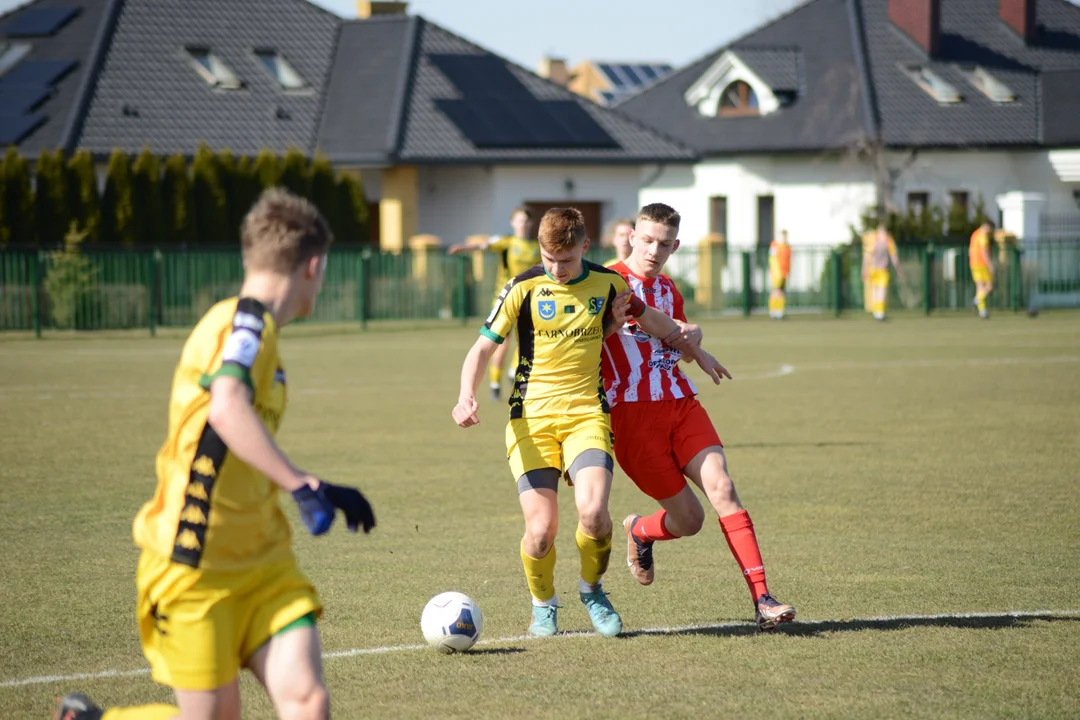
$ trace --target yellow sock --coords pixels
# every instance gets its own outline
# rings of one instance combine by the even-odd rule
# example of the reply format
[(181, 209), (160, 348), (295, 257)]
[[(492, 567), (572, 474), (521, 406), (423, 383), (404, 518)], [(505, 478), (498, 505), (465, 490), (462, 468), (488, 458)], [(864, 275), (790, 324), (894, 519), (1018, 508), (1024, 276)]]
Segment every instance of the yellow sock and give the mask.
[(778, 297), (776, 302), (777, 306), (777, 312), (781, 314), (785, 313), (786, 305), (786, 296), (782, 295)]
[(587, 583), (594, 586), (598, 584), (607, 569), (611, 551), (611, 532), (603, 538), (594, 538), (584, 534), (579, 525), (576, 531), (576, 541), (581, 561), (581, 578)]
[(534, 598), (541, 601), (548, 601), (555, 595), (554, 578), (554, 569), (556, 558), (556, 550), (553, 545), (545, 557), (537, 559), (527, 554), (522, 543), (520, 553), (530, 591)]
[(180, 716), (180, 709), (171, 705), (159, 704), (154, 704), (134, 707), (106, 709), (101, 720), (169, 720)]
[(986, 312), (986, 299), (987, 295), (978, 291), (976, 297), (977, 302), (977, 306), (980, 312)]
[(492, 385), (500, 385), (503, 373), (502, 368), (494, 365), (492, 365), (489, 370), (490, 381)]
[(883, 301), (875, 301), (871, 303), (872, 311), (875, 314), (880, 314), (884, 315), (886, 308), (886, 303)]

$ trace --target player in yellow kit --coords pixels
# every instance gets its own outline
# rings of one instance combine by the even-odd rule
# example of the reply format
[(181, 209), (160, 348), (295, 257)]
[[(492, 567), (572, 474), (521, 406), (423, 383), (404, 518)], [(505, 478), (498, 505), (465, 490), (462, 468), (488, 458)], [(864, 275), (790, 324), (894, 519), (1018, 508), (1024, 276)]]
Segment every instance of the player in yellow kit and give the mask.
[[(473, 245), (461, 244), (453, 245), (448, 248), (448, 254), (458, 254), (464, 252), (484, 250), (497, 253), (499, 258), (498, 273), (496, 280), (496, 303), (499, 292), (508, 280), (536, 265), (540, 262), (539, 245), (533, 236), (533, 216), (531, 211), (525, 208), (516, 208), (511, 214), (512, 236), (492, 236), (486, 245)], [(491, 359), (489, 369), (491, 397), (497, 401), (501, 395), (501, 381), (512, 344), (508, 342), (500, 345)]]
[(286, 375), (278, 352), (279, 328), (295, 318), (310, 316), (324, 279), (331, 234), (319, 211), (307, 201), (277, 189), (266, 191), (245, 218), (241, 232), (245, 278), (238, 296), (218, 303), (201, 319), (185, 343), (173, 380), (167, 437), (156, 458), (157, 488), (136, 516), (132, 534), (141, 551), (136, 578), (141, 643), (155, 680), (174, 690), (177, 706), (158, 705), (102, 710), (78, 692), (64, 697), (56, 716), (61, 720), (162, 720), (175, 717), (212, 720), (240, 718), (239, 670), (248, 667), (267, 690), (280, 717), (321, 719), (329, 717), (329, 696), (323, 681), (320, 638), (315, 622), (322, 606), (314, 588), (299, 568), (291, 548), (291, 531), (278, 499), (280, 490), (290, 492), (308, 529), (316, 536), (328, 532), (338, 509), (344, 512), (349, 529), (369, 531), (376, 524), (370, 505), (356, 489), (329, 484), (295, 467), (273, 440), (286, 407)]
[(790, 274), (791, 260), (791, 247), (789, 243), (787, 230), (782, 230), (779, 238), (770, 243), (769, 252), (769, 271), (771, 290), (769, 301), (769, 314), (772, 319), (783, 319), (785, 315), (787, 282)]
[(986, 298), (993, 291), (994, 272), (990, 248), (990, 244), (994, 229), (994, 224), (989, 219), (972, 233), (969, 245), (969, 265), (976, 288), (974, 303), (981, 318), (985, 319), (989, 317), (987, 307)]
[(863, 282), (868, 284), (871, 289), (871, 311), (875, 320), (882, 321), (886, 319), (887, 298), (890, 281), (890, 263), (897, 273), (898, 279), (903, 280), (902, 271), (899, 264), (896, 243), (883, 224), (879, 225), (869, 242), (864, 239), (862, 275)]
[(573, 484), (578, 514), (576, 540), (581, 562), (579, 593), (595, 629), (606, 638), (620, 634), (623, 625), (601, 586), (611, 551), (612, 525), (608, 507), (613, 465), (609, 409), (599, 369), (604, 333), (622, 326), (629, 315), (635, 317), (642, 330), (664, 339), (694, 359), (719, 383), (717, 360), (684, 339), (679, 327), (666, 315), (631, 295), (626, 281), (617, 273), (582, 259), (589, 246), (582, 214), (574, 208), (553, 208), (542, 217), (539, 230), (542, 264), (509, 280), (462, 366), (459, 399), (451, 414), (461, 428), (479, 424), (475, 394), (490, 355), (512, 330), (517, 328), (521, 351), (510, 401), (510, 419), (506, 431), (507, 455), (525, 520), (525, 532), (519, 548), (533, 605), (532, 635), (549, 636), (557, 632), (557, 597), (554, 584), (555, 540), (558, 523), (557, 489), (563, 475)]

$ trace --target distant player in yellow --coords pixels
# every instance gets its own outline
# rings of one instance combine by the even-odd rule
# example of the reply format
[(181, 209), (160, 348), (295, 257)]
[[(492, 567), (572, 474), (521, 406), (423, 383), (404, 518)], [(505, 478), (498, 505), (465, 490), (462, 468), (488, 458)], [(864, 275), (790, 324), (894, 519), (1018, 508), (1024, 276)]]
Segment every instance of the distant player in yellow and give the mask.
[[(499, 273), (496, 280), (496, 301), (502, 288), (509, 279), (540, 263), (539, 246), (533, 235), (533, 216), (531, 211), (525, 208), (516, 208), (511, 214), (510, 222), (514, 234), (510, 236), (492, 236), (486, 245), (470, 245), (462, 244), (452, 245), (448, 250), (448, 254), (457, 254), (465, 252), (485, 250), (499, 254)], [(500, 398), (502, 377), (512, 343), (507, 342), (500, 345), (491, 359), (489, 369), (491, 397), (496, 400)]]
[(788, 234), (786, 230), (782, 230), (779, 238), (770, 243), (769, 252), (769, 267), (770, 281), (772, 289), (769, 300), (769, 314), (772, 319), (784, 319), (786, 307), (786, 285), (790, 273), (791, 257), (791, 248), (788, 242)]
[(864, 283), (868, 282), (871, 289), (871, 310), (875, 319), (883, 322), (886, 317), (887, 298), (890, 281), (890, 261), (897, 274), (898, 279), (902, 280), (903, 276), (898, 259), (896, 243), (883, 225), (879, 225), (871, 240), (863, 249), (862, 279)]
[(969, 252), (969, 264), (973, 280), (976, 286), (976, 295), (974, 301), (980, 317), (984, 319), (989, 318), (986, 301), (987, 297), (993, 290), (994, 274), (990, 245), (994, 230), (994, 224), (987, 219), (981, 226), (974, 231), (970, 239)]
[(608, 505), (614, 463), (609, 408), (599, 368), (605, 331), (614, 331), (634, 316), (640, 328), (690, 356), (719, 383), (717, 360), (685, 338), (673, 319), (631, 295), (626, 281), (617, 273), (582, 259), (589, 246), (582, 214), (574, 208), (553, 208), (543, 215), (539, 230), (542, 264), (510, 279), (463, 363), (459, 399), (451, 414), (458, 425), (467, 428), (479, 423), (475, 394), (487, 362), (497, 346), (516, 327), (521, 349), (506, 435), (507, 455), (525, 520), (525, 532), (519, 549), (533, 605), (530, 633), (543, 637), (556, 634), (558, 601), (554, 584), (555, 538), (558, 522), (557, 491), (563, 474), (573, 485), (578, 514), (576, 541), (580, 557), (580, 595), (596, 631), (607, 638), (620, 634), (623, 625), (601, 586), (611, 552), (612, 525)]
[(321, 720), (330, 716), (329, 696), (323, 680), (320, 637), (315, 623), (322, 607), (314, 588), (301, 571), (291, 549), (291, 530), (277, 498), (282, 490), (291, 494), (309, 531), (318, 536), (330, 529), (338, 509), (343, 510), (349, 530), (367, 532), (376, 524), (370, 505), (356, 489), (329, 484), (293, 465), (274, 441), (286, 404), (286, 376), (278, 352), (279, 328), (293, 319), (310, 315), (324, 279), (331, 236), (325, 221), (313, 204), (276, 188), (264, 193), (243, 221), (241, 236), (245, 277), (238, 296), (219, 302), (200, 320), (185, 344), (173, 380), (167, 438), (156, 457), (157, 485), (153, 498), (142, 507), (134, 521), (133, 536), (141, 551), (136, 578), (138, 594), (137, 612), (142, 646), (155, 680), (174, 691), (177, 707), (163, 704), (102, 710), (79, 692), (65, 696), (56, 715), (61, 720), (213, 720), (241, 718), (240, 669), (248, 668), (269, 693), (279, 717)]
[(634, 230), (635, 220), (632, 218), (620, 218), (614, 222), (610, 236), (609, 243), (615, 251), (616, 256), (604, 263), (605, 267), (610, 267), (620, 262), (624, 261), (630, 256), (632, 249), (630, 238), (630, 233)]

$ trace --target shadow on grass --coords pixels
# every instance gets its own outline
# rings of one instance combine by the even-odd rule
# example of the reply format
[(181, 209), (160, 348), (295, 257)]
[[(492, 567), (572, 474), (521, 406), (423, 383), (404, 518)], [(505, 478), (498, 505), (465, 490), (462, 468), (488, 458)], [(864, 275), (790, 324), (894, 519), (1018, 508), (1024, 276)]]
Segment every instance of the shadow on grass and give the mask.
[[(1010, 614), (1006, 613), (999, 614), (878, 618), (797, 622), (781, 625), (769, 634), (805, 637), (819, 636), (829, 633), (860, 631), (891, 631), (922, 627), (935, 627), (982, 630), (991, 629), (1025, 628), (1037, 621), (1050, 622), (1080, 623), (1080, 616), (1049, 613)], [(722, 637), (737, 637), (761, 634), (754, 625), (748, 622), (729, 621), (710, 626), (682, 628), (650, 629), (626, 632), (619, 637), (692, 635), (704, 635)]]
[(524, 648), (519, 647), (499, 648), (475, 648), (475, 647), (458, 654), (471, 656), (476, 655), (507, 655), (527, 652)]

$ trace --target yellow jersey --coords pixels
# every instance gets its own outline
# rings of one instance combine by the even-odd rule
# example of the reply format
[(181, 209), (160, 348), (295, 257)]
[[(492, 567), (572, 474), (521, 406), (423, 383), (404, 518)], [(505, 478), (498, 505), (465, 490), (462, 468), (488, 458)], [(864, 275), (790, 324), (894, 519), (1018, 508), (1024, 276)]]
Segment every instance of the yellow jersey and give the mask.
[(770, 244), (769, 251), (769, 265), (771, 274), (775, 277), (782, 278), (786, 278), (790, 275), (791, 253), (791, 246), (787, 243), (778, 241), (774, 241)]
[(500, 257), (500, 266), (498, 280), (498, 286), (504, 285), (512, 277), (516, 277), (539, 263), (541, 258), (539, 242), (535, 239), (529, 239), (512, 236), (505, 236), (489, 242), (488, 249), (493, 252), (498, 253)]
[[(540, 264), (508, 281), (480, 333), (499, 344), (514, 328), (518, 332), (520, 356), (509, 401), (511, 418), (580, 415), (609, 411), (600, 369), (605, 321), (611, 317), (611, 305), (615, 295), (629, 287), (619, 273), (584, 260), (584, 270), (579, 278), (564, 286), (555, 282)], [(645, 309), (640, 301), (631, 307), (631, 313), (638, 317)]]
[(990, 236), (980, 227), (972, 233), (969, 244), (969, 264), (970, 268), (987, 268), (986, 258), (990, 255), (989, 249), (990, 245)]
[(173, 562), (207, 570), (239, 571), (291, 557), (291, 527), (278, 504), (278, 488), (272, 481), (230, 453), (226, 445), (208, 422), (211, 380), (222, 374), (241, 378), (252, 390), (254, 407), (264, 426), (273, 436), (278, 430), (286, 403), (285, 373), (278, 355), (278, 330), (270, 313), (257, 301), (247, 298), (233, 298), (214, 305), (195, 327), (185, 344), (175, 372), (169, 406), (168, 434), (156, 457), (157, 488), (152, 499), (142, 506), (133, 523), (135, 544)]

